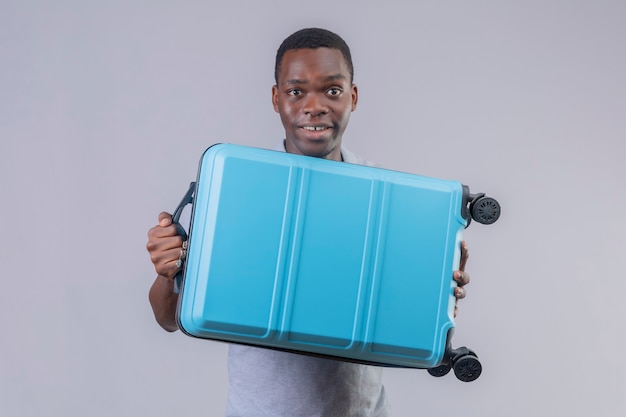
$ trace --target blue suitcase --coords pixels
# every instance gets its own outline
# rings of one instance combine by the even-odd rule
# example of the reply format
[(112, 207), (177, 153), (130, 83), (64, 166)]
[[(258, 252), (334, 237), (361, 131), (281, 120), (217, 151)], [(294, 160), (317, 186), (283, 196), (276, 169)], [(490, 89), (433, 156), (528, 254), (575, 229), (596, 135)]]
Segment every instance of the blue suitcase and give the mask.
[(180, 329), (191, 336), (324, 356), (370, 364), (428, 369), (432, 375), (441, 376), (453, 368), (459, 380), (472, 381), (478, 377), (482, 368), (475, 353), (466, 348), (452, 349), (450, 341), (454, 326), (453, 272), (459, 266), (462, 235), (472, 218), (486, 224), (494, 222), (501, 212), (498, 202), (481, 194), (470, 194), (467, 187), (458, 182), (238, 145), (220, 144), (208, 148), (201, 158), (197, 179), (175, 213), (175, 222), (186, 203), (193, 202), (187, 254), (181, 283), (177, 319)]

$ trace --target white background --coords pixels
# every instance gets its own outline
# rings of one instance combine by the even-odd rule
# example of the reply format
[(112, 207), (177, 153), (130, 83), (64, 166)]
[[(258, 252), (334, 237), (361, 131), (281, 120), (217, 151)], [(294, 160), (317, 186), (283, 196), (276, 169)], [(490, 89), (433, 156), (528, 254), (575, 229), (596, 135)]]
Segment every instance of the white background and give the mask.
[(215, 141), (270, 147), (284, 134), (270, 101), (275, 51), (284, 37), (305, 26), (325, 27), (341, 34), (352, 48), (361, 101), (344, 139), (350, 149), (389, 168), (461, 181), (500, 200), (502, 218), (492, 226), (473, 224), (465, 233), (471, 249), (469, 297), (461, 303), (455, 342), (475, 348), (485, 368), (482, 377), (468, 385), (451, 376), (437, 380), (420, 370), (385, 370), (385, 382), (396, 416), (621, 416), (626, 408), (623, 307), (626, 291), (625, 254), (626, 24), (626, 4), (622, 1), (327, 1), (39, 1), (0, 1), (0, 219), (0, 256), (3, 284), (0, 296), (0, 416), (219, 416), (224, 411), (227, 383), (225, 345), (162, 332), (153, 319), (146, 295), (154, 275), (145, 247), (146, 233), (162, 210), (172, 211), (195, 174), (201, 152)]

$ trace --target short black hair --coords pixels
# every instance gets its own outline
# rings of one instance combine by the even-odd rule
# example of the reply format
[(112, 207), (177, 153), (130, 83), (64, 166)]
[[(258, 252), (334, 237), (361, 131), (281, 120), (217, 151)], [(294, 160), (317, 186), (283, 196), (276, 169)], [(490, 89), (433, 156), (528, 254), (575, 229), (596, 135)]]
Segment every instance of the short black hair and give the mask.
[(314, 28), (305, 28), (294, 33), (285, 39), (277, 50), (275, 66), (275, 80), (278, 85), (278, 76), (281, 66), (283, 57), (286, 52), (290, 50), (305, 49), (316, 49), (322, 47), (340, 50), (347, 64), (350, 75), (350, 83), (354, 78), (354, 72), (350, 49), (345, 41), (338, 35), (326, 29)]

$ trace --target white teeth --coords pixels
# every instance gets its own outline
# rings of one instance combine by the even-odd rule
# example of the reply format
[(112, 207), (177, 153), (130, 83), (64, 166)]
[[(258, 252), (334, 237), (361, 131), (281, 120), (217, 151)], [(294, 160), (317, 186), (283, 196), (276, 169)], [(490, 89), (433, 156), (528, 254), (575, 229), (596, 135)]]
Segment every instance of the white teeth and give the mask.
[(323, 127), (307, 126), (305, 126), (301, 127), (305, 130), (312, 131), (319, 131), (327, 129), (327, 127)]

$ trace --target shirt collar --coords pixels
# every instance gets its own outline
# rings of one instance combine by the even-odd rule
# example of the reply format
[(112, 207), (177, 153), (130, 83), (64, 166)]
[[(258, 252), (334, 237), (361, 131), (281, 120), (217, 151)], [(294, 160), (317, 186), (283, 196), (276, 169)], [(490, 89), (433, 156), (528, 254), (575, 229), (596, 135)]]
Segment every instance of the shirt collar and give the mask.
[[(361, 164), (363, 163), (359, 157), (355, 154), (343, 146), (342, 145), (341, 150), (342, 161), (354, 164)], [(283, 139), (272, 149), (278, 151), (286, 152), (285, 145), (285, 140)]]

